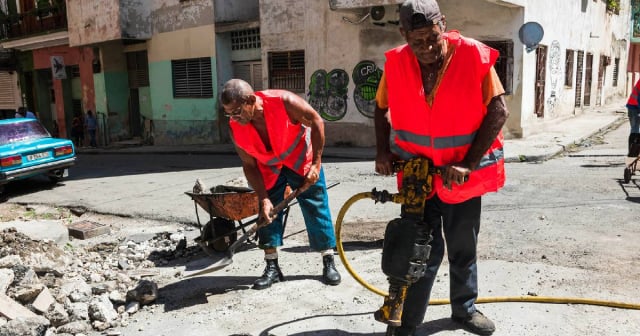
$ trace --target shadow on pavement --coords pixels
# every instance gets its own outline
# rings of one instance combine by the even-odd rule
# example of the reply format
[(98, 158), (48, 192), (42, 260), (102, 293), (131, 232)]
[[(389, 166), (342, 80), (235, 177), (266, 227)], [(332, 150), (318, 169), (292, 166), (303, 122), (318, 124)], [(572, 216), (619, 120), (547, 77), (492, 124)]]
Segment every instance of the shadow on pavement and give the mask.
[[(443, 331), (459, 330), (463, 329), (460, 325), (448, 318), (443, 318), (441, 319), (429, 321), (420, 325), (416, 331), (416, 335), (431, 335)], [(372, 312), (368, 312), (348, 314), (326, 314), (310, 316), (278, 324), (268, 328), (259, 333), (259, 336), (272, 336), (271, 332), (278, 328), (288, 325), (317, 318), (332, 317), (339, 317), (358, 316), (371, 315), (371, 319), (373, 320), (373, 310)], [(296, 333), (286, 334), (289, 336), (304, 336), (308, 335), (321, 336), (330, 336), (367, 335), (375, 336), (379, 335), (381, 336), (386, 334), (384, 332), (378, 333), (356, 333), (335, 329), (325, 329), (321, 330), (312, 330)]]

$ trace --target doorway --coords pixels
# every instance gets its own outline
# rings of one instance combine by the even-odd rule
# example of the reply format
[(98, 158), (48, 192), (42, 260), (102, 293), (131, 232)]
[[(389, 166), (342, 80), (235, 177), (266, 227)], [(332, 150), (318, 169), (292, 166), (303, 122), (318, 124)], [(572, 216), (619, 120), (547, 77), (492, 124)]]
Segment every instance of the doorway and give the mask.
[(590, 102), (592, 82), (593, 71), (592, 67), (593, 61), (593, 53), (587, 53), (586, 57), (585, 72), (585, 76), (584, 95), (583, 102), (584, 106), (590, 106)]
[(544, 107), (545, 101), (544, 97), (545, 89), (546, 67), (547, 57), (547, 46), (539, 45), (536, 50), (536, 67), (535, 90), (535, 114), (540, 118), (544, 117)]

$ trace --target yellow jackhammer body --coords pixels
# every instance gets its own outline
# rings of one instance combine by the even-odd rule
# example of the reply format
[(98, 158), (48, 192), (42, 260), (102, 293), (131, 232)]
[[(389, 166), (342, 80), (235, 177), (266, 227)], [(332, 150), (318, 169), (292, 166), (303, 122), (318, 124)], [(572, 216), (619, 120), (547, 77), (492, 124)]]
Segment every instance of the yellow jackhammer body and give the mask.
[(385, 297), (382, 307), (374, 313), (376, 321), (385, 323), (389, 326), (387, 334), (392, 333), (394, 328), (400, 326), (404, 303), (409, 286), (415, 282), (424, 275), (431, 250), (432, 230), (423, 219), (426, 198), (432, 190), (433, 176), (436, 172), (435, 168), (431, 166), (430, 161), (424, 158), (417, 158), (404, 162), (400, 162), (397, 170), (403, 173), (401, 188), (397, 194), (391, 194), (386, 191), (378, 192), (374, 189), (372, 193), (375, 201), (383, 203), (389, 201), (402, 205), (401, 216), (389, 222), (385, 231), (382, 260), (382, 269), (387, 277), (389, 284), (388, 296)]

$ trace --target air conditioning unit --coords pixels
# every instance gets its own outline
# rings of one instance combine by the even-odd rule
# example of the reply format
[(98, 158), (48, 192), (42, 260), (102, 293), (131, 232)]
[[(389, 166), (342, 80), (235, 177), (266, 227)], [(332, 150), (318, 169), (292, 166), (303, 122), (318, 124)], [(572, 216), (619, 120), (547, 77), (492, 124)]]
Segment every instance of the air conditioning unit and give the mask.
[(389, 5), (385, 6), (375, 6), (371, 7), (369, 14), (370, 14), (370, 19), (373, 24), (380, 25), (392, 24), (397, 25), (399, 24), (399, 5)]

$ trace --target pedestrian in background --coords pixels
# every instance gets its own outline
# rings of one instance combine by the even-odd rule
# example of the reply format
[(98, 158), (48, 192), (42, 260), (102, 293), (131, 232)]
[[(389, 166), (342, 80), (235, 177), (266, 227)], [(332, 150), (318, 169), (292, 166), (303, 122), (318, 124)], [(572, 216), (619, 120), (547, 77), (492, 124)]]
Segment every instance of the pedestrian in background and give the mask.
[(26, 114), (26, 109), (23, 107), (19, 107), (16, 112), (14, 116), (16, 118), (24, 118)]
[(628, 157), (627, 161), (634, 161), (640, 154), (640, 108), (638, 100), (640, 93), (640, 78), (635, 84), (629, 97), (626, 105), (628, 112), (628, 117), (630, 125), (630, 133), (628, 139)]
[[(392, 335), (414, 335), (417, 326), (423, 322), (435, 277), (444, 255), (446, 243), (449, 261), (450, 295), (452, 319), (475, 334), (491, 335), (495, 329), (494, 323), (475, 308), (475, 302), (478, 296), (477, 245), (481, 214), (481, 197), (484, 193), (497, 191), (505, 182), (502, 128), (509, 114), (503, 96), (504, 90), (493, 66), (498, 58), (498, 52), (479, 42), (463, 36), (457, 31), (445, 32), (446, 22), (435, 0), (408, 0), (400, 8), (400, 32), (407, 43), (386, 52), (385, 68), (376, 96), (375, 124), (377, 149), (375, 166), (376, 172), (385, 175), (393, 175), (392, 162), (397, 158), (408, 160), (418, 157), (431, 159), (433, 166), (443, 167), (443, 173), (433, 177), (433, 192), (425, 204), (423, 220), (433, 231), (432, 250), (426, 266), (425, 275), (409, 287), (404, 305), (400, 327), (388, 327)], [(395, 135), (390, 143), (391, 128)]]
[(96, 141), (96, 137), (97, 121), (91, 110), (87, 110), (87, 115), (85, 121), (85, 126), (89, 135), (90, 139), (90, 146), (95, 148), (96, 146), (97, 148)]
[(329, 207), (327, 189), (321, 159), (324, 146), (324, 123), (318, 113), (304, 100), (292, 92), (281, 90), (270, 90), (254, 92), (248, 83), (239, 79), (232, 79), (225, 84), (221, 96), (221, 102), (229, 121), (232, 138), (237, 152), (241, 159), (244, 173), (249, 184), (256, 192), (259, 202), (259, 217), (271, 224), (258, 229), (259, 247), (264, 250), (266, 265), (263, 275), (254, 282), (253, 289), (262, 289), (270, 287), (273, 283), (285, 280), (278, 264), (278, 255), (277, 248), (283, 244), (283, 212), (278, 213), (274, 218), (269, 217), (274, 205), (283, 200), (287, 185), (302, 192), (297, 197), (303, 215), (311, 248), (321, 253), (323, 264), (322, 280), (328, 285), (339, 285), (341, 278), (334, 264), (334, 250), (336, 239)]
[(83, 144), (84, 138), (84, 125), (83, 118), (80, 112), (75, 112), (72, 121), (71, 130), (72, 140), (76, 147), (80, 148)]

